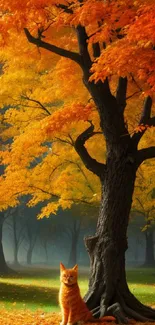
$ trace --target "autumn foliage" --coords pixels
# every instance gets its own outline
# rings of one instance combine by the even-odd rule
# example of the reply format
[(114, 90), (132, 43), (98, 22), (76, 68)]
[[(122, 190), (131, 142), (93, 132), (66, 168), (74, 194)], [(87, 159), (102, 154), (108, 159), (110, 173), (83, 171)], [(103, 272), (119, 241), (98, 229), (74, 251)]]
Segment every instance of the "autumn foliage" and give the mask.
[(43, 311), (38, 311), (34, 313), (30, 312), (31, 311), (25, 310), (17, 311), (13, 309), (12, 311), (8, 311), (5, 309), (1, 309), (0, 320), (1, 324), (4, 325), (22, 325), (20, 324), (27, 325), (31, 324), (36, 325), (55, 325), (59, 323), (61, 318), (60, 314), (56, 313), (48, 313), (48, 314), (41, 312)]
[[(60, 322), (61, 318), (61, 317), (60, 313), (43, 313), (42, 311), (38, 311), (34, 313), (31, 312), (27, 310), (18, 311), (12, 310), (13, 311), (8, 311), (4, 309), (2, 309), (0, 315), (0, 317), (1, 325), (22, 325), (20, 324), (27, 325), (31, 325), (29, 324), (36, 325), (56, 325)], [(96, 322), (93, 322), (94, 325), (98, 325), (98, 324), (102, 325), (115, 324), (112, 322), (108, 322), (102, 321), (104, 322), (100, 322), (96, 320)], [(130, 324), (135, 324), (135, 322), (131, 320)], [(143, 323), (138, 322), (136, 324), (140, 325)], [(86, 324), (91, 325), (92, 321), (91, 323), (87, 322)], [(145, 323), (148, 324), (154, 324), (152, 323)]]
[[(82, 202), (98, 203), (100, 196), (100, 186), (96, 177), (89, 172), (82, 164), (74, 149), (74, 143), (77, 136), (89, 126), (91, 121), (95, 126), (93, 138), (86, 145), (90, 153), (103, 163), (105, 156), (100, 150), (105, 146), (101, 133), (98, 114), (95, 105), (87, 91), (82, 84), (80, 67), (74, 62), (78, 48), (76, 34), (72, 28), (80, 24), (86, 27), (88, 36), (87, 42), (91, 57), (94, 62), (91, 68), (91, 81), (105, 80), (109, 76), (111, 88), (115, 94), (117, 77), (128, 77), (128, 92), (127, 97), (128, 107), (125, 113), (125, 117), (130, 134), (148, 131), (153, 138), (152, 124), (138, 123), (140, 112), (139, 108), (147, 95), (153, 96), (155, 80), (154, 23), (154, 12), (155, 6), (153, 1), (88, 1), (71, 1), (28, 0), (18, 2), (14, 1), (1, 1), (0, 7), (1, 13), (0, 23), (1, 41), (1, 49), (0, 56), (2, 64), (1, 82), (1, 96), (0, 100), (2, 108), (6, 106), (10, 107), (1, 117), (2, 130), (1, 135), (4, 141), (14, 136), (14, 143), (1, 152), (2, 161), (6, 166), (6, 178), (2, 180), (1, 208), (18, 204), (18, 195), (31, 193), (32, 197), (30, 205), (53, 198), (55, 202), (50, 202), (43, 210), (40, 217), (47, 216), (61, 206), (65, 208), (71, 206), (72, 202)], [(37, 48), (27, 42), (26, 36), (30, 38), (29, 31), (39, 42), (54, 43), (53, 53), (42, 49), (41, 43)], [(98, 42), (102, 48), (101, 56), (97, 57), (93, 48)], [(66, 58), (71, 52), (71, 61)], [(62, 52), (58, 49), (63, 47), (66, 52)], [(56, 54), (62, 54), (62, 58)], [(14, 44), (18, 44), (15, 49)]]

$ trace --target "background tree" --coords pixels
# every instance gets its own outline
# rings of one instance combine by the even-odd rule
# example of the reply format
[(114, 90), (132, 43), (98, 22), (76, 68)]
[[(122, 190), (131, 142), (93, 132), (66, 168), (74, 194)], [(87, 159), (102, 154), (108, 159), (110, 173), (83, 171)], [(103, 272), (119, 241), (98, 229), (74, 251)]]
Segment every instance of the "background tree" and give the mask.
[(6, 213), (2, 212), (0, 214), (0, 274), (6, 274), (10, 272), (11, 271), (6, 262), (4, 252), (2, 239), (3, 237), (3, 227), (5, 219), (5, 214)]
[[(73, 101), (73, 94), (63, 107), (41, 120), (34, 122), (32, 131), (29, 124), (25, 129), (15, 140), (10, 151), (3, 153), (4, 163), (9, 165), (6, 169), (7, 176), (3, 183), (8, 191), (9, 182), (16, 179), (12, 191), (17, 194), (17, 188), (34, 196), (29, 204), (35, 204), (41, 194), (44, 200), (51, 200), (41, 213), (41, 217), (48, 215), (50, 211), (56, 211), (60, 205), (64, 208), (70, 207), (71, 203), (79, 199), (78, 193), (81, 189), (81, 183), (78, 178), (76, 183), (80, 186), (75, 190), (75, 183), (69, 165), (65, 169), (56, 163), (60, 150), (65, 156), (67, 143), (71, 146), (69, 156), (75, 150), (88, 170), (98, 177), (101, 187), (101, 206), (95, 235), (85, 239), (85, 243), (90, 257), (90, 276), (89, 289), (85, 299), (90, 309), (100, 305), (97, 315), (103, 315), (107, 312), (114, 312), (119, 321), (125, 321), (123, 314), (116, 311), (119, 304), (127, 316), (143, 321), (155, 318), (155, 311), (141, 304), (130, 292), (126, 283), (125, 268), (125, 252), (127, 248), (127, 242), (126, 235), (132, 201), (136, 173), (140, 165), (147, 159), (155, 157), (155, 147), (147, 143), (146, 147), (140, 147), (140, 140), (145, 133), (151, 136), (152, 131), (147, 128), (155, 124), (155, 120), (152, 115), (155, 73), (154, 64), (155, 55), (154, 50), (154, 18), (155, 6), (153, 1), (108, 1), (103, 2), (86, 0), (82, 1), (67, 2), (42, 0), (39, 4), (34, 0), (30, 2), (26, 1), (19, 7), (13, 0), (9, 7), (7, 1), (1, 1), (2, 16), (1, 23), (3, 34), (2, 38), (11, 47), (14, 41), (21, 43), (22, 36), (19, 31), (23, 27), (28, 41), (43, 49), (69, 59), (78, 65), (78, 76), (80, 76), (79, 67), (82, 73), (82, 79), (87, 92), (89, 102), (84, 101), (80, 103)], [(48, 183), (44, 191), (37, 182), (37, 172), (40, 166), (35, 168), (35, 185), (31, 186), (32, 173), (31, 164), (34, 160), (34, 156), (39, 157), (50, 149), (45, 143), (61, 137), (61, 141), (52, 146), (52, 158), (47, 155), (44, 161), (52, 160), (52, 184)], [(98, 153), (93, 156), (88, 143), (92, 140), (95, 144), (95, 152), (98, 152), (98, 143), (102, 160), (98, 160)], [(58, 39), (53, 46), (53, 33), (56, 27), (60, 28)], [(23, 170), (19, 178), (16, 171), (19, 164)], [(136, 97), (138, 93), (145, 97), (144, 103)], [(105, 147), (102, 141), (104, 135), (106, 146), (106, 157), (104, 157)], [(14, 110), (9, 113), (14, 114), (12, 121), (16, 119), (17, 114)], [(65, 30), (67, 37), (67, 43), (63, 46)], [(132, 97), (132, 101), (127, 106), (127, 99)], [(94, 197), (92, 193), (87, 198), (91, 201)], [(66, 63), (65, 72), (67, 71), (68, 63)], [(59, 75), (56, 70), (55, 78)], [(74, 31), (69, 32), (72, 26)], [(6, 34), (9, 28), (10, 35)], [(135, 111), (136, 100), (138, 104)], [(99, 136), (95, 141), (94, 136)], [(18, 37), (16, 31), (16, 26), (18, 30)]]
[[(63, 212), (62, 216), (60, 216), (58, 223), (58, 231), (68, 237), (69, 243), (68, 267), (72, 267), (76, 264), (78, 264), (79, 256), (79, 249), (81, 238), (81, 234), (85, 234), (88, 233), (93, 224), (93, 221), (97, 220), (97, 213), (98, 209), (94, 206), (90, 204), (78, 204), (74, 204), (71, 208)], [(95, 225), (94, 228), (95, 230)]]
[(23, 206), (18, 206), (15, 208), (10, 209), (9, 217), (8, 220), (5, 222), (5, 226), (10, 229), (9, 230), (11, 237), (13, 237), (13, 264), (15, 267), (19, 267), (20, 265), (18, 258), (19, 249), (24, 239), (24, 227), (25, 227), (23, 219), (24, 219), (22, 214), (21, 213), (23, 209)]
[(40, 247), (42, 247), (44, 251), (45, 259), (44, 258), (45, 264), (48, 264), (54, 262), (51, 260), (50, 262), (49, 257), (49, 251), (51, 251), (51, 248), (52, 246), (55, 242), (56, 238), (60, 237), (59, 236), (60, 230), (55, 221), (54, 219), (53, 221), (52, 215), (50, 218), (43, 220), (39, 220), (39, 241)]
[[(142, 227), (144, 227), (144, 221), (142, 216), (141, 213), (140, 213), (136, 211), (131, 211), (129, 225), (127, 234), (128, 236), (128, 249), (126, 253), (126, 258), (127, 266), (129, 262), (131, 266), (132, 265), (137, 266), (137, 265), (141, 266), (144, 262), (145, 241), (145, 239), (143, 238)], [(130, 258), (130, 262), (129, 260)]]
[(154, 241), (155, 219), (155, 203), (154, 188), (155, 180), (154, 167), (154, 163), (153, 161), (145, 162), (139, 170), (136, 184), (134, 193), (134, 197), (133, 208), (135, 208), (144, 218), (144, 224), (142, 228), (142, 230), (144, 233), (146, 245), (145, 252), (145, 260), (144, 265), (148, 267), (148, 266), (152, 266), (155, 264), (154, 253)]

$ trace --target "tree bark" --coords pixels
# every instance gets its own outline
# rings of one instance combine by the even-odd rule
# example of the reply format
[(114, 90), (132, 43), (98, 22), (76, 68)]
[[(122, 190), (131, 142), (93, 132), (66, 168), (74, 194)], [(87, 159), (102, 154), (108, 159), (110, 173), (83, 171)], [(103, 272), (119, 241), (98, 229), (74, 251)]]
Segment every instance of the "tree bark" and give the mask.
[[(132, 200), (134, 185), (136, 174), (136, 165), (127, 161), (125, 156), (118, 161), (115, 155), (110, 154), (107, 160), (107, 171), (104, 180), (101, 185), (102, 187), (102, 195), (101, 204), (97, 227), (95, 236), (85, 238), (85, 245), (90, 257), (90, 273), (89, 288), (85, 298), (86, 302), (90, 310), (95, 309), (96, 313), (96, 316), (100, 317), (109, 313), (113, 312), (119, 322), (126, 322), (124, 314), (128, 317), (143, 321), (149, 318), (155, 319), (155, 313), (152, 309), (141, 304), (130, 292), (127, 284), (125, 272), (125, 252), (127, 248), (127, 238), (126, 236)], [(111, 310), (111, 306), (115, 306), (114, 311)], [(100, 309), (96, 308), (100, 305)], [(120, 305), (122, 309), (118, 309)]]
[(145, 231), (146, 246), (145, 251), (145, 261), (144, 266), (151, 267), (155, 266), (154, 251), (154, 229), (150, 227)]

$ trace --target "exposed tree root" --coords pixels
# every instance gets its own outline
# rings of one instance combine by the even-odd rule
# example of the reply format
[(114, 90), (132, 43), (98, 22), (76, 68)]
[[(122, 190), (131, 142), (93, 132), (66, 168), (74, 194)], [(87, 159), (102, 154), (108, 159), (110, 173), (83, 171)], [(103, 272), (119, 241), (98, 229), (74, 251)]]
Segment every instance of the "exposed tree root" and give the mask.
[[(108, 295), (108, 300), (106, 295), (107, 293), (105, 289), (104, 295), (104, 299), (102, 294), (102, 297), (101, 295), (100, 305), (93, 309), (92, 310), (93, 316), (96, 318), (100, 318), (107, 315), (110, 315), (115, 317), (118, 323), (128, 324), (130, 318), (131, 319), (135, 319), (136, 321), (145, 322), (155, 322), (155, 310), (148, 306), (143, 305), (140, 301), (139, 302), (135, 296), (130, 292), (127, 286), (123, 286), (124, 291), (121, 295), (120, 292), (117, 288), (114, 296), (119, 300), (111, 304), (107, 305), (107, 301), (114, 301), (111, 296)], [(87, 303), (89, 307), (89, 301), (92, 306), (92, 301), (97, 301), (94, 296), (95, 292), (95, 290), (92, 295), (91, 297), (91, 291), (90, 291), (87, 297), (88, 299)]]
[[(143, 304), (128, 290), (128, 292), (124, 294), (124, 300), (127, 301), (128, 307), (135, 310), (137, 313), (142, 314), (145, 318), (153, 320), (155, 320), (155, 310), (150, 307)], [(123, 303), (122, 301), (121, 303)]]
[(89, 289), (84, 299), (88, 307), (92, 311), (94, 318), (100, 318), (104, 316), (110, 315), (115, 317), (118, 323), (122, 323), (127, 324), (131, 318), (141, 322), (155, 322), (155, 310), (142, 304), (130, 291), (126, 282), (125, 265), (125, 251), (127, 247), (126, 239), (121, 239), (121, 243), (117, 248), (117, 243), (104, 233), (100, 238), (97, 236), (87, 237), (85, 240), (85, 244), (90, 257), (90, 274)]
[[(94, 308), (92, 311), (94, 317), (97, 318), (102, 318), (103, 316), (110, 315), (114, 316), (119, 324), (128, 324), (129, 320), (131, 318), (141, 322), (155, 322), (155, 310), (151, 309), (153, 308), (148, 307), (149, 309), (152, 313), (154, 317), (153, 319), (145, 317), (134, 310), (130, 308), (124, 303), (123, 304), (121, 308), (121, 305), (118, 303), (114, 303), (114, 304), (107, 308), (106, 312), (105, 313), (105, 308), (99, 307)], [(123, 306), (123, 310), (122, 308)]]
[(96, 318), (101, 318), (106, 315), (113, 315), (116, 319), (118, 323), (128, 324), (128, 320), (125, 316), (123, 312), (119, 303), (116, 303), (107, 308), (107, 312), (105, 314), (105, 309), (100, 307), (96, 307), (96, 308), (92, 310), (93, 316)]
[(107, 312), (105, 314), (105, 310), (103, 308), (97, 307), (96, 308), (92, 310), (93, 316), (96, 318), (101, 318), (106, 315), (111, 315), (115, 317), (118, 323), (128, 324), (128, 320), (125, 316), (123, 312), (119, 303), (116, 303), (107, 308)]

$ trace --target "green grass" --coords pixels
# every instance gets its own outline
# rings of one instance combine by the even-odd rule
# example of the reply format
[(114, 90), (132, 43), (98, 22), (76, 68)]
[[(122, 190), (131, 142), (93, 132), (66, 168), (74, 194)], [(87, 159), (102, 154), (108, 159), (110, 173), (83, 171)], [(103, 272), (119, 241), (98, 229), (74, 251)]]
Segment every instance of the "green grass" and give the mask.
[(155, 269), (151, 268), (148, 269), (144, 268), (140, 268), (138, 269), (132, 269), (127, 271), (127, 277), (129, 286), (131, 291), (142, 303), (150, 305), (155, 305)]
[[(29, 269), (25, 271), (22, 271), (17, 275), (13, 277), (0, 277), (0, 295), (1, 299), (0, 304), (0, 308), (4, 306), (6, 309), (15, 308), (29, 309), (31, 310), (42, 309), (45, 311), (59, 311), (58, 301), (59, 281), (59, 270)], [(141, 269), (132, 269), (127, 271), (127, 275), (129, 286), (132, 292), (139, 300), (146, 304), (153, 305), (155, 302), (155, 286), (154, 282), (155, 276), (155, 269)], [(79, 283), (82, 296), (87, 291), (88, 283), (88, 271), (81, 271), (79, 277)]]

